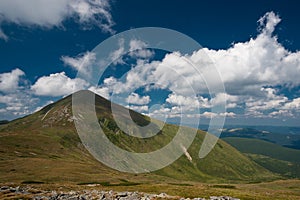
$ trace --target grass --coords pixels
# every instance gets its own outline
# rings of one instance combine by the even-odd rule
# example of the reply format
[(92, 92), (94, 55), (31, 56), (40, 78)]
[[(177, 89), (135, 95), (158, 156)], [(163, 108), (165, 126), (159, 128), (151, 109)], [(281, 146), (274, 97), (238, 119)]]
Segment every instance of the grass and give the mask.
[[(67, 183), (61, 184), (34, 184), (30, 186), (34, 188), (38, 191), (41, 190), (46, 190), (50, 191), (55, 190), (59, 191), (82, 190), (103, 190), (108, 191), (112, 190), (117, 191), (130, 191), (132, 192), (137, 191), (155, 194), (159, 194), (163, 192), (173, 196), (177, 196), (177, 200), (181, 197), (189, 198), (202, 197), (209, 199), (210, 196), (230, 196), (244, 200), (253, 200), (257, 199), (262, 200), (277, 199), (275, 200), (299, 199), (300, 195), (300, 180), (283, 180), (256, 184), (234, 184), (226, 185), (222, 184), (214, 185), (196, 182), (183, 182), (177, 181), (178, 184), (170, 184), (165, 182), (157, 183), (143, 183), (133, 186), (126, 186), (122, 185), (114, 186), (97, 184), (89, 185), (91, 184), (76, 185)], [(4, 199), (5, 194), (0, 193), (0, 199)], [(180, 185), (180, 183), (185, 183), (188, 185)], [(20, 195), (18, 199), (24, 199)]]
[(269, 142), (257, 139), (243, 138), (224, 138), (223, 140), (227, 142), (236, 148), (240, 151), (244, 153), (258, 154), (267, 156), (275, 159), (280, 160), (291, 162), (300, 163), (300, 150), (283, 147), (279, 145)]
[(232, 189), (236, 189), (236, 186), (234, 185), (225, 185), (219, 184), (221, 185), (213, 185), (210, 187), (215, 188), (219, 188)]
[(24, 181), (22, 181), (21, 184), (44, 184), (44, 182), (42, 181), (26, 180)]
[(92, 182), (83, 182), (76, 184), (79, 185), (94, 185), (109, 186), (134, 186), (142, 184), (137, 182), (132, 182), (125, 179), (119, 179), (120, 182), (115, 183), (107, 182), (109, 181), (99, 182), (96, 181)]
[(242, 152), (244, 152), (249, 158), (257, 163), (261, 166), (265, 168), (286, 178), (300, 178), (300, 150), (292, 149), (268, 142), (256, 139), (243, 138), (239, 138), (233, 137), (235, 138), (225, 138), (224, 140), (232, 145)]
[[(73, 123), (68, 122), (67, 118), (60, 116), (70, 114), (62, 112), (67, 109), (71, 113), (71, 97), (69, 96), (32, 115), (13, 121), (0, 127), (0, 183), (4, 184), (10, 182), (17, 184), (35, 184), (29, 181), (37, 181), (44, 182), (38, 187), (55, 188), (65, 186), (69, 188), (84, 188), (91, 184), (100, 184), (98, 189), (125, 191), (140, 191), (154, 193), (166, 192), (171, 195), (190, 197), (203, 197), (228, 195), (245, 199), (265, 199), (261, 188), (266, 186), (261, 184), (245, 184), (245, 183), (269, 181), (282, 178), (281, 176), (272, 173), (220, 139), (217, 144), (207, 157), (200, 159), (198, 155), (205, 133), (199, 130), (193, 142), (187, 151), (192, 158), (192, 162), (184, 155), (167, 167), (154, 172), (142, 174), (131, 174), (119, 172), (104, 165), (93, 158), (81, 143)], [(112, 118), (109, 101), (97, 96), (96, 100), (97, 104), (96, 108), (99, 119), (108, 138), (119, 147), (129, 151), (142, 152), (148, 152), (156, 150), (168, 144), (176, 134), (178, 127), (174, 125), (165, 125), (160, 134), (145, 140), (131, 137), (119, 130)], [(293, 197), (298, 194), (293, 187), (299, 187), (291, 180), (289, 190), (283, 186), (279, 189), (280, 193), (268, 188), (273, 197), (277, 195), (289, 195)], [(131, 116), (141, 125), (147, 125), (147, 118), (135, 112), (130, 112)], [(124, 110), (124, 108), (119, 108), (120, 115)], [(192, 129), (186, 128), (187, 133)], [(250, 187), (257, 188), (257, 192)]]
[(299, 178), (300, 176), (300, 164), (281, 160), (278, 160), (267, 156), (255, 154), (246, 154), (249, 158), (253, 160), (260, 165), (269, 170), (276, 173), (280, 174), (285, 177), (290, 178)]
[[(0, 135), (0, 182), (13, 181), (21, 182), (25, 180), (40, 180), (48, 183), (57, 182), (71, 182), (76, 183), (93, 181), (115, 183), (115, 180), (124, 179), (134, 183), (140, 183), (135, 178), (143, 176), (142, 180), (148, 180), (153, 181), (165, 179), (176, 180), (209, 182), (210, 183), (222, 183), (247, 182), (271, 180), (279, 178), (254, 162), (223, 141), (219, 140), (215, 147), (208, 156), (203, 159), (198, 158), (198, 153), (205, 135), (203, 131), (198, 131), (194, 140), (188, 151), (192, 158), (192, 162), (184, 155), (170, 165), (157, 171), (137, 176), (130, 174), (122, 173), (111, 169), (94, 159), (82, 145), (73, 123), (67, 121), (69, 115), (71, 117), (71, 95), (61, 100), (48, 106), (36, 113), (1, 126)], [(179, 127), (175, 125), (165, 125), (160, 133), (151, 138), (143, 139), (129, 136), (120, 130), (113, 119), (110, 108), (110, 102), (96, 95), (96, 108), (99, 121), (107, 137), (117, 146), (128, 151), (141, 152), (150, 152), (161, 148), (168, 144), (175, 136)], [(130, 110), (130, 115), (135, 121), (141, 125), (145, 125), (149, 122), (149, 118)], [(124, 107), (117, 106), (117, 114), (122, 115), (127, 111)], [(184, 127), (187, 135), (192, 129)]]

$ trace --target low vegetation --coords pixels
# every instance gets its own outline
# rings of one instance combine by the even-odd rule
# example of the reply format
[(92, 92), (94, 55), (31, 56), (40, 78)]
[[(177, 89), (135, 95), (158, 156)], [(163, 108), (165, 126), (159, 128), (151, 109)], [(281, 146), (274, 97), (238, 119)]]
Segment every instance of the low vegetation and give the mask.
[[(171, 195), (194, 197), (207, 197), (211, 195), (220, 196), (225, 195), (237, 197), (244, 199), (268, 199), (264, 197), (280, 197), (286, 195), (293, 197), (300, 194), (296, 190), (300, 181), (287, 181), (276, 191), (271, 186), (273, 181), (284, 177), (262, 163), (253, 153), (246, 155), (240, 152), (226, 142), (219, 140), (215, 147), (206, 158), (200, 160), (198, 153), (206, 132), (198, 131), (195, 139), (187, 151), (192, 159), (191, 161), (185, 154), (169, 166), (154, 172), (141, 174), (134, 174), (122, 173), (106, 166), (94, 159), (81, 143), (72, 120), (71, 103), (73, 99), (69, 96), (35, 113), (0, 126), (0, 183), (31, 184), (49, 188), (54, 187), (79, 188), (91, 187), (87, 185), (95, 185), (101, 189), (106, 190), (112, 189), (119, 191), (142, 191), (152, 193), (166, 192)], [(128, 151), (143, 152), (149, 152), (160, 148), (169, 143), (175, 135), (178, 127), (174, 125), (165, 125), (161, 132), (155, 136), (144, 140), (126, 135), (116, 126), (111, 113), (110, 102), (96, 95), (96, 108), (99, 121), (107, 137), (116, 145)], [(150, 119), (131, 110), (131, 116), (138, 124), (147, 124)], [(270, 182), (265, 184), (250, 184), (256, 182)], [(268, 192), (270, 196), (262, 194), (264, 189)], [(287, 189), (287, 184), (292, 187)], [(281, 163), (283, 167), (286, 163)]]
[(286, 178), (300, 178), (300, 150), (283, 147), (279, 145), (269, 142), (256, 139), (244, 138), (240, 138), (236, 137), (232, 138), (224, 138), (224, 140), (242, 152), (249, 157), (249, 158), (265, 168)]

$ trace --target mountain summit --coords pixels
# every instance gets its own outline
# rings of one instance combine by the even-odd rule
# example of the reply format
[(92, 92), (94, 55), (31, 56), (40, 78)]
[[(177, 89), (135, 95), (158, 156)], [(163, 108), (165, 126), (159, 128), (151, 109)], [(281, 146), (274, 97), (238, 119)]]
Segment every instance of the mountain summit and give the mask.
[[(78, 135), (73, 121), (78, 119), (72, 115), (72, 95), (70, 95), (54, 103), (48, 105), (39, 111), (35, 113), (0, 126), (0, 182), (22, 182), (31, 181), (52, 183), (55, 182), (70, 182), (74, 183), (95, 182), (120, 182), (120, 180), (130, 180), (128, 184), (132, 182), (168, 180), (178, 180), (210, 182), (221, 181), (221, 182), (236, 181), (256, 181), (273, 179), (275, 175), (255, 163), (224, 141), (219, 140), (209, 155), (202, 159), (198, 158), (198, 154), (201, 144), (206, 133), (202, 131), (198, 130), (195, 138), (190, 148), (184, 150), (184, 154), (178, 159), (170, 165), (157, 171), (139, 174), (124, 173), (110, 168), (95, 159), (91, 154), (84, 146)], [(147, 138), (134, 137), (126, 134), (120, 129), (114, 120), (111, 107), (111, 102), (95, 94), (95, 108), (98, 121), (107, 138), (115, 145), (129, 152), (139, 152), (146, 153), (155, 151), (165, 146), (174, 138), (179, 127), (175, 125), (165, 124), (161, 131), (157, 135)], [(148, 117), (123, 107), (116, 105), (118, 109), (117, 115), (122, 115), (123, 112), (129, 112), (132, 120), (137, 124), (143, 126), (148, 124), (151, 119)], [(75, 95), (91, 95), (91, 91), (79, 91)]]

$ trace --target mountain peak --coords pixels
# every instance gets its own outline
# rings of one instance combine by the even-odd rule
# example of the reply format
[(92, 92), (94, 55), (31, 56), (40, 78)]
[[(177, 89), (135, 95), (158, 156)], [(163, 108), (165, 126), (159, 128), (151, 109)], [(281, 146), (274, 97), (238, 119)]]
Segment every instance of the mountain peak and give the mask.
[[(15, 170), (3, 177), (0, 177), (0, 182), (6, 180), (17, 181), (32, 180), (54, 182), (57, 180), (67, 180), (74, 182), (117, 180), (123, 177), (136, 177), (126, 173), (116, 172), (95, 159), (84, 147), (77, 133), (74, 123), (74, 118), (72, 112), (72, 95), (70, 95), (54, 103), (48, 105), (39, 111), (35, 113), (0, 126), (0, 147), (1, 159), (4, 164), (0, 166), (0, 171)], [(181, 157), (170, 165), (155, 172), (150, 172), (149, 177), (161, 176), (174, 178), (180, 180), (214, 181), (215, 180), (253, 180), (273, 179), (275, 176), (249, 159), (232, 147), (223, 141), (219, 140), (215, 147), (208, 156), (202, 159), (198, 158), (198, 153), (206, 133), (198, 131), (191, 146), (184, 149)], [(72, 94), (84, 97), (90, 95), (95, 95), (95, 109), (99, 124), (106, 136), (113, 144), (124, 150), (129, 152), (150, 153), (162, 148), (170, 143), (177, 133), (179, 127), (175, 125), (165, 124), (158, 134), (152, 137), (146, 138), (140, 138), (129, 135), (119, 128), (113, 117), (111, 107), (112, 103), (100, 96), (86, 90), (82, 90)], [(119, 105), (113, 104), (117, 107), (115, 115), (122, 115), (129, 112), (130, 114), (125, 120), (131, 120), (140, 126), (148, 125), (150, 118), (130, 110)], [(133, 129), (136, 135), (140, 134), (137, 130)], [(97, 176), (90, 176), (96, 172)], [(74, 178), (74, 173), (79, 174)], [(28, 172), (25, 175), (24, 170)]]

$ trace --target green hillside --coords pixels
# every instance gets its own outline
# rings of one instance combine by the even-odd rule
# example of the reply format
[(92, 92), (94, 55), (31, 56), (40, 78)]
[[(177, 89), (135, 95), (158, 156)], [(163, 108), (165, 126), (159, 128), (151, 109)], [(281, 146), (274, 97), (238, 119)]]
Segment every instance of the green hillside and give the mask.
[(236, 148), (240, 151), (244, 153), (260, 154), (263, 155), (268, 156), (275, 159), (287, 161), (292, 162), (296, 162), (300, 163), (300, 150), (299, 150), (283, 147), (279, 145), (269, 142), (257, 139), (243, 138), (239, 138), (235, 137), (233, 138), (224, 138), (223, 140), (227, 142)]
[(273, 172), (278, 173), (284, 176), (298, 178), (300, 177), (300, 150), (283, 147), (279, 145), (269, 142), (257, 139), (243, 138), (233, 137), (231, 138), (222, 138), (227, 142), (236, 148), (240, 151), (247, 154), (247, 156), (265, 168)]
[[(34, 114), (21, 118), (0, 126), (0, 182), (42, 182), (46, 183), (61, 182), (69, 182), (79, 184), (95, 182), (105, 185), (136, 185), (142, 182), (179, 181), (177, 180), (211, 182), (248, 182), (268, 180), (272, 180), (278, 177), (253, 161), (222, 140), (219, 140), (217, 144), (210, 154), (203, 159), (198, 159), (198, 153), (205, 134), (204, 132), (198, 130), (195, 140), (191, 146), (187, 151), (192, 158), (191, 162), (186, 155), (182, 156), (171, 165), (155, 172), (140, 174), (134, 174), (124, 173), (111, 169), (94, 159), (81, 143), (75, 128), (72, 115), (72, 97), (69, 96), (57, 102), (49, 105)], [(141, 139), (129, 136), (121, 131), (116, 125), (111, 114), (110, 102), (99, 96), (96, 96), (96, 109), (99, 122), (104, 130), (106, 135), (113, 143), (126, 150), (140, 152), (149, 152), (160, 148), (168, 144), (175, 135), (178, 127), (174, 125), (165, 125), (159, 134), (150, 138), (145, 139)], [(149, 118), (133, 111), (130, 111), (132, 117), (137, 124), (147, 124)], [(126, 108), (119, 107), (120, 115)], [(91, 92), (85, 91), (80, 92), (84, 94), (88, 94)]]

